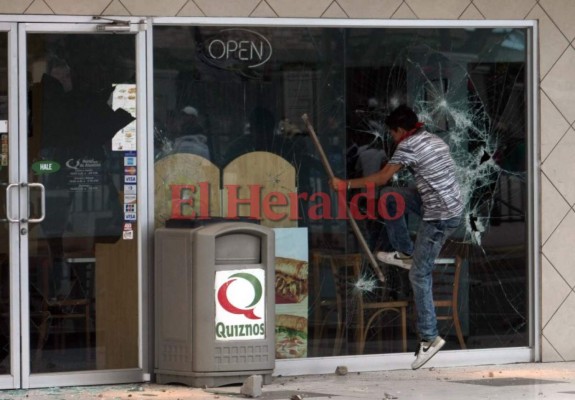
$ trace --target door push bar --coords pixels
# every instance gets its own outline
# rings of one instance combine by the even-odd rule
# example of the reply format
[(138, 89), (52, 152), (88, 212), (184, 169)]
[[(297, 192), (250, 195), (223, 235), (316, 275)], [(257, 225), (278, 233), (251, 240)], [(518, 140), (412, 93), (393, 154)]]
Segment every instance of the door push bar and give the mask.
[[(45, 217), (45, 188), (43, 184), (37, 183), (15, 183), (7, 185), (6, 190), (6, 205), (7, 221), (14, 223), (39, 223), (43, 221)], [(27, 208), (26, 217), (20, 220), (13, 217), (12, 212), (10, 197), (10, 192), (12, 189), (22, 187), (28, 189), (26, 190)], [(39, 188), (40, 192), (40, 216), (37, 218), (30, 218), (30, 188)]]

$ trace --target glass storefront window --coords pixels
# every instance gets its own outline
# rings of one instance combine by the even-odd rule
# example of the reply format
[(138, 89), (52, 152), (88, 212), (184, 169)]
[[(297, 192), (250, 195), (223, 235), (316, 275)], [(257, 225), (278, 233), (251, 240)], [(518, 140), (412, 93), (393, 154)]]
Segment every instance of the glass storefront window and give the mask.
[[(284, 269), (293, 273), (276, 281), (278, 322), (278, 358), (403, 352), (414, 347), (417, 341), (408, 272), (381, 264), (387, 282), (378, 282), (342, 210), (346, 196), (329, 189), (328, 178), (302, 119), (302, 114), (308, 114), (336, 176), (352, 178), (379, 171), (394, 151), (393, 144), (383, 122), (388, 113), (403, 102), (414, 108), (426, 128), (447, 142), (455, 159), (466, 205), (462, 224), (444, 247), (437, 271), (444, 272), (435, 283), (447, 283), (450, 305), (439, 325), (441, 335), (448, 338), (447, 349), (528, 346), (527, 171), (527, 30), (507, 28), (363, 28), (187, 26), (155, 26), (154, 31), (154, 83), (155, 219), (157, 228), (174, 221), (210, 217), (231, 217), (234, 200), (258, 196), (261, 207), (254, 210), (254, 202), (238, 207), (238, 214), (279, 230), (279, 236), (304, 249), (306, 268), (296, 262)], [(377, 194), (357, 190), (347, 193), (347, 201), (358, 205), (359, 225), (372, 251), (390, 249), (384, 230), (385, 215), (368, 216), (369, 205), (377, 201)], [(394, 177), (392, 186), (413, 186), (413, 179), (407, 170)], [(304, 245), (285, 232), (295, 228), (305, 228)], [(408, 214), (408, 224), (415, 234), (418, 220)], [(279, 164), (269, 153), (280, 157), (288, 164)], [(459, 321), (453, 319), (453, 305), (458, 309)], [(277, 268), (284, 273), (280, 264), (288, 262), (278, 257)], [(458, 266), (455, 276), (446, 270)]]

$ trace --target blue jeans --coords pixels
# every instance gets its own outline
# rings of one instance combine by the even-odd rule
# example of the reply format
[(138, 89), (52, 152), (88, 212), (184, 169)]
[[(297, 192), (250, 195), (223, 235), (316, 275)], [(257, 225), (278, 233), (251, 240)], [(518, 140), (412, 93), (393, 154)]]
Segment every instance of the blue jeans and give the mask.
[(417, 312), (417, 329), (421, 339), (427, 341), (433, 341), (438, 335), (436, 314), (433, 302), (432, 285), (432, 273), (435, 267), (435, 260), (438, 256), (444, 243), (451, 233), (460, 225), (460, 216), (446, 220), (434, 220), (428, 221), (422, 220), (419, 227), (414, 248), (412, 266), (409, 272), (409, 276), (414, 296), (414, 300)]
[[(395, 250), (408, 254), (412, 254), (414, 250), (414, 244), (409, 234), (407, 223), (406, 214), (414, 214), (420, 216), (422, 204), (420, 196), (415, 188), (399, 187), (384, 187), (380, 192), (380, 199), (386, 195), (386, 206), (388, 215), (392, 217), (397, 216), (398, 212), (402, 214), (398, 219), (385, 219), (385, 227), (391, 246)], [(395, 197), (389, 194), (396, 193), (402, 197), (405, 203), (405, 210), (398, 209)]]
[[(435, 267), (435, 260), (438, 256), (444, 243), (451, 233), (459, 226), (461, 218), (460, 216), (445, 220), (421, 220), (414, 245), (411, 239), (407, 227), (405, 215), (401, 217), (396, 220), (386, 220), (386, 228), (392, 246), (397, 250), (413, 255), (413, 262), (409, 273), (417, 314), (417, 330), (421, 340), (432, 341), (438, 336), (437, 321), (433, 302), (432, 283), (432, 273)], [(394, 191), (403, 196), (405, 203), (405, 211), (421, 215), (421, 198), (415, 189), (407, 188), (385, 188), (380, 194)], [(387, 203), (388, 212), (392, 217), (396, 211), (396, 202), (389, 196)]]

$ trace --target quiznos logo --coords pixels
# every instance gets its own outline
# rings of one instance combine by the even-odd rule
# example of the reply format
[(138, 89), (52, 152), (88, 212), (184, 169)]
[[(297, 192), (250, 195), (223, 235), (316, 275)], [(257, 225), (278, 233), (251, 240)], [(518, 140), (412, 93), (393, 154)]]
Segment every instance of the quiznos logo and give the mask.
[(216, 271), (215, 288), (215, 301), (216, 305), (215, 322), (215, 330), (216, 340), (248, 340), (265, 338), (265, 271), (261, 269), (244, 269), (246, 270)]

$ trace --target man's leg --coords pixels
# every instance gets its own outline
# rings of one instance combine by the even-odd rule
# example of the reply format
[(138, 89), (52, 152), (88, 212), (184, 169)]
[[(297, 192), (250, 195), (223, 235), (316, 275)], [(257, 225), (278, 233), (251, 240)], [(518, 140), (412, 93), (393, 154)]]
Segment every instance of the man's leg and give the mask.
[(426, 362), (443, 346), (444, 342), (438, 335), (437, 324), (432, 288), (432, 273), (435, 267), (435, 260), (439, 254), (446, 239), (459, 225), (459, 217), (448, 220), (421, 221), (414, 248), (413, 263), (409, 273), (410, 280), (412, 287), (417, 314), (417, 331), (422, 341), (417, 358), (412, 367), (415, 369), (420, 367)]
[[(385, 207), (385, 227), (390, 246), (393, 250), (384, 251), (376, 253), (376, 258), (380, 261), (384, 263), (398, 266), (402, 268), (409, 269), (411, 265), (411, 255), (413, 252), (414, 245), (408, 230), (406, 214), (420, 215), (421, 211), (421, 199), (415, 188), (406, 188), (386, 187), (380, 193), (380, 206)], [(382, 210), (379, 211), (383, 214)]]
[[(406, 215), (409, 212), (417, 215), (421, 215), (421, 198), (415, 188), (395, 187), (385, 187), (380, 192), (380, 199), (384, 199), (387, 210), (387, 216), (394, 217), (394, 219), (385, 218), (385, 228), (392, 247), (396, 250), (411, 255), (413, 252), (414, 246), (408, 230)], [(402, 198), (405, 206), (403, 210), (398, 206), (397, 195)], [(397, 219), (398, 213), (401, 213)]]

